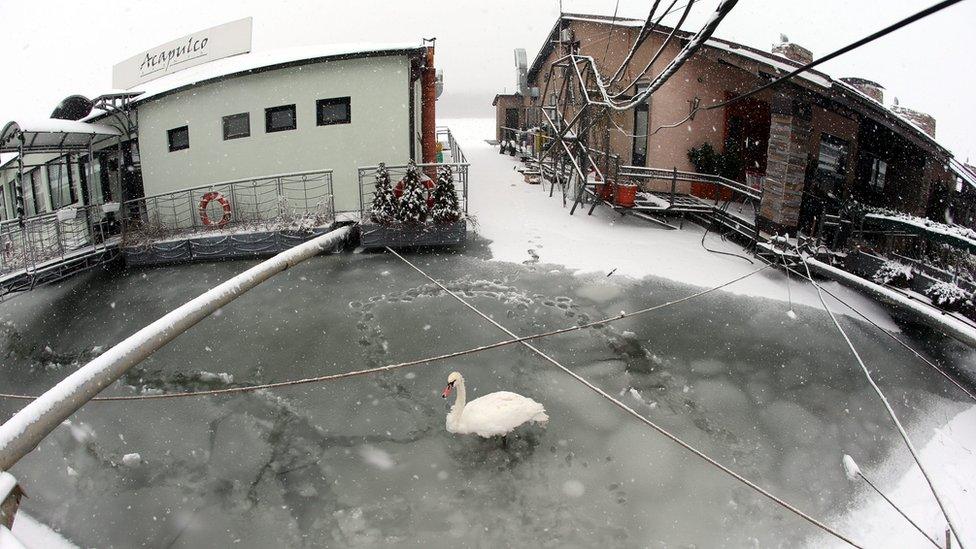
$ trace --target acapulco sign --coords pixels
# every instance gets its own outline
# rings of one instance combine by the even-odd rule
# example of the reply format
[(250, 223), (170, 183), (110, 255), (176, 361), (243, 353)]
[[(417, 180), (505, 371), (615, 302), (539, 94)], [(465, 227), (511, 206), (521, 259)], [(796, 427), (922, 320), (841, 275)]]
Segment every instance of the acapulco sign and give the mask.
[(132, 57), (118, 64), (113, 67), (113, 88), (127, 90), (160, 77), (191, 67), (231, 56), (250, 52), (251, 45), (252, 17), (242, 19), (193, 33), (153, 48)]

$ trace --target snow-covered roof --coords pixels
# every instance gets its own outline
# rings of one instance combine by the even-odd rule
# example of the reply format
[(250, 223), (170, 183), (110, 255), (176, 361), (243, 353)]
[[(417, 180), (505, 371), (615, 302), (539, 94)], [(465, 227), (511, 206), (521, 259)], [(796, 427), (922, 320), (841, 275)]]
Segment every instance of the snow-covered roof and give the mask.
[(632, 18), (612, 17), (599, 15), (585, 14), (576, 14), (568, 13), (563, 15), (563, 20), (570, 20), (588, 22), (592, 22), (604, 24), (612, 22), (616, 26), (634, 27), (638, 28), (643, 26), (646, 21)]
[[(753, 49), (730, 41), (712, 38), (705, 41), (705, 46), (723, 50), (772, 67), (785, 74), (796, 70), (800, 66), (783, 57)], [(816, 71), (808, 70), (796, 76), (826, 89), (830, 88), (833, 82), (830, 77)]]
[(262, 71), (289, 65), (314, 63), (329, 60), (376, 56), (415, 52), (422, 48), (423, 44), (417, 42), (411, 43), (372, 44), (364, 43), (319, 45), (279, 49), (238, 55), (195, 66), (132, 88), (129, 92), (141, 92), (133, 102), (137, 103), (184, 88), (231, 76)]
[(19, 150), (20, 140), (16, 137), (23, 136), (25, 148), (32, 151), (55, 151), (53, 150), (87, 147), (90, 142), (121, 135), (120, 131), (110, 126), (99, 124), (77, 121), (40, 118), (36, 119), (24, 118), (7, 123), (0, 132), (0, 152), (15, 152)]

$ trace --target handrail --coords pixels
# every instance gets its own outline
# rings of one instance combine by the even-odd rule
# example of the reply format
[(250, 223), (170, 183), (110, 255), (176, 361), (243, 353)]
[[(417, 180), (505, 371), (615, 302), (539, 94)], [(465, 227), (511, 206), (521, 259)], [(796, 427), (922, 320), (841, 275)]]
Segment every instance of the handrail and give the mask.
[(122, 204), (128, 204), (149, 199), (160, 198), (173, 194), (191, 192), (219, 186), (223, 186), (256, 181), (310, 175), (332, 175), (334, 172), (330, 168), (325, 170), (311, 170), (299, 172), (288, 172), (279, 174), (248, 177), (239, 179), (213, 183), (180, 189), (172, 191), (130, 199), (123, 202)]

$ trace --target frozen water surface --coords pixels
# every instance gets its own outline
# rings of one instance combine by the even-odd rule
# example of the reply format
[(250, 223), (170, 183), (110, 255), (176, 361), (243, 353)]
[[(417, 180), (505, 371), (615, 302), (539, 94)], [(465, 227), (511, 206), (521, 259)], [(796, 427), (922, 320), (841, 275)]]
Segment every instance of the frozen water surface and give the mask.
[[(80, 545), (105, 547), (434, 546), (787, 546), (824, 542), (815, 529), (725, 476), (612, 406), (519, 346), (513, 346), (384, 374), (238, 396), (88, 404), (12, 470), (30, 493), (24, 509)], [(836, 524), (866, 493), (845, 478), (840, 458), (849, 453), (866, 471), (884, 462), (900, 464), (878, 482), (891, 484), (908, 470), (907, 451), (823, 311), (799, 305), (793, 321), (784, 302), (716, 293), (656, 313), (535, 342), (540, 348), (715, 458), (828, 523)], [(124, 394), (198, 390), (334, 373), (448, 352), (506, 338), (391, 256), (363, 254), (318, 257), (261, 285), (170, 344), (114, 385), (107, 393)], [(240, 262), (183, 266), (75, 279), (10, 300), (2, 309), (0, 384), (6, 389), (37, 394), (125, 336), (248, 265)], [(664, 280), (572, 276), (550, 266), (486, 262), (476, 245), (465, 255), (414, 255), (413, 260), (514, 331), (525, 334), (571, 325), (680, 297), (697, 289)], [(866, 324), (840, 318), (921, 447), (935, 427), (970, 406), (957, 390)], [(514, 390), (544, 404), (551, 418), (547, 429), (528, 428), (504, 450), (497, 442), (451, 435), (443, 428), (448, 405), (439, 395), (451, 370), (463, 372), (472, 398), (497, 390)], [(912, 341), (949, 365), (973, 360), (972, 352), (914, 328), (903, 327)], [(908, 541), (918, 537), (906, 524), (886, 515), (884, 520)], [(21, 404), (0, 401), (4, 419)]]

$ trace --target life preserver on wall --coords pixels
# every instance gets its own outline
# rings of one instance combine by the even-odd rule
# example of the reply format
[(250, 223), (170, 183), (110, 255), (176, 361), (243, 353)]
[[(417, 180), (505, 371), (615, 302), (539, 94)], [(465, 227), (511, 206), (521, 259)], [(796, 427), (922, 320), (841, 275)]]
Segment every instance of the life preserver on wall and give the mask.
[[(231, 219), (231, 206), (228, 200), (220, 193), (215, 191), (204, 193), (199, 205), (199, 213), (201, 221), (204, 226), (213, 226), (222, 227), (228, 223)], [(207, 213), (207, 206), (215, 199), (222, 207), (223, 214), (219, 221), (214, 221), (210, 219)]]
[[(432, 192), (435, 186), (434, 182), (430, 177), (423, 175), (420, 181), (427, 191), (427, 203), (428, 209), (432, 208), (434, 203)], [(395, 198), (399, 199), (403, 193), (405, 184), (404, 180), (400, 180), (394, 188), (394, 194)]]

